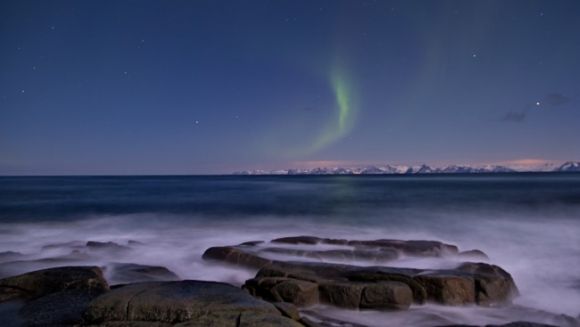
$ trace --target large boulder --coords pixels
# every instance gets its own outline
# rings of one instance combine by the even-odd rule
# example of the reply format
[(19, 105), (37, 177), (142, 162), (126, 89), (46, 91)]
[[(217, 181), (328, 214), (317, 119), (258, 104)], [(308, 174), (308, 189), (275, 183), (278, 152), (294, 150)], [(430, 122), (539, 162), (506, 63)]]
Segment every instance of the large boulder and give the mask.
[[(255, 278), (248, 280), (244, 286), (252, 294), (270, 301), (279, 301), (288, 302), (298, 305), (310, 305), (318, 303), (329, 304), (346, 308), (401, 309), (406, 309), (413, 303), (423, 303), (427, 301), (447, 305), (459, 305), (476, 304), (483, 305), (507, 303), (518, 291), (510, 275), (499, 267), (481, 263), (475, 264), (466, 263), (453, 270), (429, 270), (382, 267), (364, 267), (319, 263), (285, 262), (287, 263), (274, 263), (260, 269)], [(288, 286), (282, 289), (280, 285)]]
[(154, 282), (133, 284), (118, 288), (99, 296), (91, 302), (85, 314), (85, 322), (90, 325), (112, 326), (116, 325), (125, 326), (137, 324), (161, 326), (165, 325), (198, 326), (302, 326), (298, 323), (284, 316), (271, 304), (257, 299), (240, 289), (224, 283), (195, 281), (181, 281), (177, 282)]
[(457, 268), (457, 271), (466, 272), (472, 275), (475, 283), (476, 301), (479, 305), (492, 305), (508, 301), (513, 297), (519, 294), (519, 292), (511, 275), (500, 267), (499, 266), (482, 263), (464, 263)]
[[(457, 246), (437, 241), (425, 240), (397, 240), (389, 239), (367, 240), (352, 240), (323, 238), (312, 236), (295, 236), (275, 239), (267, 243), (251, 241), (235, 246), (210, 247), (203, 255), (204, 259), (218, 261), (248, 268), (258, 269), (258, 274), (243, 285), (251, 294), (269, 301), (291, 303), (302, 307), (321, 303), (347, 308), (406, 309), (413, 303), (420, 304), (430, 302), (447, 305), (489, 305), (507, 303), (518, 292), (511, 276), (499, 267), (483, 263), (465, 263), (454, 269), (417, 269), (386, 267), (383, 263), (405, 256), (461, 259), (466, 258), (488, 258), (482, 251), (476, 250), (460, 252)], [(365, 262), (368, 266), (357, 266), (349, 264), (328, 263), (329, 262)]]
[(60, 267), (41, 270), (3, 279), (0, 280), (0, 303), (3, 302), (17, 299), (30, 300), (38, 298), (42, 296), (68, 290), (82, 290), (89, 294), (99, 294), (109, 289), (107, 282), (103, 277), (101, 269), (97, 267)]

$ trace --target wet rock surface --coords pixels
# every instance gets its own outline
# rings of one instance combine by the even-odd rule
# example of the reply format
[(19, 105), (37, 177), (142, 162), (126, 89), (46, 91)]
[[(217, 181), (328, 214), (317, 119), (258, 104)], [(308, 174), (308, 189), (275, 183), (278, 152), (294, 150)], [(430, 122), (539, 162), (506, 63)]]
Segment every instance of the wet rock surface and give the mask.
[[(309, 306), (317, 304), (328, 304), (343, 308), (368, 309), (406, 309), (412, 304), (430, 302), (447, 305), (466, 305), (473, 304), (489, 306), (507, 303), (519, 293), (511, 275), (499, 267), (484, 263), (458, 263), (454, 269), (413, 269), (389, 267), (389, 262), (400, 257), (430, 257), (434, 258), (472, 256), (488, 257), (479, 249), (461, 253), (457, 246), (436, 241), (405, 241), (385, 239), (375, 240), (351, 240), (322, 238), (310, 236), (276, 238), (268, 243), (249, 242), (240, 245), (209, 248), (203, 255), (204, 259), (218, 261), (247, 268), (260, 269), (255, 277), (245, 282), (244, 288), (254, 295), (269, 301), (288, 302), (300, 306)], [(362, 261), (368, 265), (360, 266), (349, 264), (327, 263), (325, 259), (336, 259), (352, 262)], [(320, 245), (331, 247), (321, 249)], [(276, 259), (271, 254), (280, 255)]]
[(272, 304), (256, 299), (238, 288), (224, 283), (193, 281), (142, 283), (129, 285), (116, 289), (102, 295), (91, 302), (85, 312), (85, 324), (98, 326), (131, 325), (131, 323), (154, 323), (171, 326), (303, 326), (297, 322), (285, 316)]
[(108, 285), (103, 277), (102, 272), (98, 267), (62, 267), (42, 270), (11, 277), (0, 280), (0, 302), (15, 300), (30, 300), (54, 293), (71, 290), (79, 290), (87, 292), (89, 294), (98, 294), (108, 290)]
[(44, 326), (67, 325), (77, 325), (83, 323), (83, 315), (89, 304), (97, 295), (83, 290), (68, 290), (50, 294), (28, 302), (20, 309), (19, 313), (26, 326)]
[(403, 240), (382, 239), (376, 240), (350, 240), (340, 239), (322, 238), (311, 236), (296, 236), (294, 237), (285, 237), (272, 240), (271, 243), (294, 244), (304, 244), (313, 245), (320, 244), (350, 246), (357, 248), (378, 248), (382, 250), (393, 250), (403, 255), (426, 256), (433, 256), (437, 257), (449, 254), (457, 254), (458, 250), (457, 246), (436, 241), (412, 240), (407, 241)]
[[(365, 263), (379, 263), (384, 264), (402, 257), (430, 257), (437, 258), (448, 257), (457, 258), (476, 257), (480, 259), (487, 259), (487, 255), (482, 250), (472, 250), (460, 253), (457, 246), (437, 241), (430, 241), (412, 240), (408, 241), (384, 239), (376, 240), (353, 240), (322, 238), (311, 236), (298, 236), (274, 239), (269, 242), (257, 241), (246, 242), (236, 246), (224, 246), (208, 248), (203, 255), (204, 259), (211, 259), (225, 262), (254, 269), (278, 262), (297, 261), (319, 261), (346, 262), (359, 261)], [(315, 245), (327, 246), (327, 248), (321, 249)]]
[[(365, 267), (320, 263), (281, 263), (277, 262), (261, 268), (255, 278), (248, 280), (244, 286), (250, 293), (270, 301), (281, 301), (293, 303), (297, 305), (329, 304), (345, 308), (405, 309), (414, 303), (419, 304), (430, 302), (447, 305), (464, 305), (468, 304), (489, 305), (507, 304), (517, 293), (517, 289), (510, 275), (499, 267), (486, 264), (465, 264), (454, 270), (431, 270), (379, 267)], [(471, 265), (478, 265), (474, 269)]]
[(122, 284), (139, 282), (158, 281), (174, 281), (179, 280), (179, 276), (165, 267), (159, 266), (153, 266), (130, 263), (111, 263), (106, 266), (106, 271), (108, 276), (108, 280), (113, 284)]
[[(184, 280), (166, 267), (109, 260), (101, 267), (74, 266), (46, 269), (0, 279), (0, 315), (11, 318), (13, 323), (6, 326), (226, 326), (365, 326), (364, 321), (350, 319), (354, 310), (363, 310), (390, 315), (407, 312), (414, 315), (417, 308), (435, 304), (456, 310), (468, 310), (475, 307), (513, 308), (509, 301), (519, 293), (512, 276), (499, 266), (478, 261), (487, 261), (487, 255), (479, 250), (460, 251), (457, 246), (436, 241), (352, 240), (297, 236), (280, 238), (269, 241), (251, 241), (233, 246), (211, 247), (202, 256), (208, 263), (255, 271), (255, 275), (239, 287), (219, 282)], [(123, 259), (144, 247), (143, 243), (132, 241), (122, 243), (89, 241), (54, 244), (45, 247), (40, 251), (65, 253), (41, 259), (20, 260), (24, 255), (9, 253), (5, 256), (17, 259), (0, 265), (0, 270), (15, 264), (81, 262), (112, 253)], [(521, 320), (508, 324), (482, 324), (486, 326), (524, 327), (559, 326), (580, 326), (576, 318), (529, 312), (522, 309), (515, 317), (537, 318), (538, 323)], [(435, 263), (446, 260), (453, 263), (452, 268), (424, 269), (394, 267), (391, 263), (404, 258), (420, 258)], [(436, 313), (431, 317), (417, 312), (416, 318), (424, 326), (460, 326)], [(337, 316), (334, 309), (344, 313)], [(369, 326), (377, 326), (376, 320)]]

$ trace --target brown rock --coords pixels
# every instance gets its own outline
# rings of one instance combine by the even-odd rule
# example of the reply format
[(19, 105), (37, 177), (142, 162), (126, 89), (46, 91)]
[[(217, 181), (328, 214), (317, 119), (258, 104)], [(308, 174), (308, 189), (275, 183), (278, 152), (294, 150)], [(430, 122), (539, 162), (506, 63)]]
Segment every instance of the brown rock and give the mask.
[(277, 243), (296, 244), (307, 244), (311, 245), (318, 244), (322, 239), (317, 237), (309, 236), (295, 236), (293, 237), (288, 237), (278, 238), (271, 241), (273, 243)]
[(248, 268), (260, 268), (264, 266), (273, 262), (273, 261), (248, 252), (242, 250), (238, 248), (234, 247), (224, 246), (226, 247), (213, 247), (206, 250), (203, 255), (203, 259), (210, 260), (216, 260), (225, 262), (241, 266)]
[(257, 314), (248, 312), (244, 312), (240, 315), (238, 327), (299, 327), (303, 327), (303, 325), (293, 320), (286, 317), (276, 315), (268, 314)]
[[(293, 263), (273, 263), (259, 270), (255, 278), (248, 285), (252, 284), (254, 294), (259, 294), (264, 289), (269, 292), (262, 296), (267, 299), (274, 285), (282, 281), (295, 280), (304, 281), (319, 285), (320, 301), (326, 303), (348, 308), (357, 308), (361, 306), (361, 298), (364, 287), (384, 283), (388, 285), (397, 285), (404, 284), (407, 290), (411, 292), (411, 302), (422, 303), (427, 300), (442, 304), (451, 305), (479, 304), (486, 305), (507, 302), (517, 290), (510, 275), (498, 267), (485, 264), (463, 264), (460, 269), (452, 270), (429, 270), (381, 267), (360, 267), (344, 265), (317, 263)], [(405, 308), (411, 303), (402, 295), (401, 301), (369, 303), (368, 306), (380, 306), (384, 308)], [(273, 299), (280, 301), (279, 296)]]
[(400, 282), (382, 282), (368, 285), (364, 288), (359, 306), (360, 308), (379, 309), (408, 309), (413, 301), (413, 293), (409, 286)]
[(295, 236), (293, 237), (285, 237), (272, 240), (271, 243), (302, 244), (313, 245), (321, 243), (325, 244), (344, 245), (359, 247), (364, 247), (381, 248), (399, 251), (407, 255), (422, 256), (441, 256), (449, 254), (456, 254), (459, 252), (457, 246), (436, 241), (416, 240), (394, 240), (390, 239), (368, 240), (349, 240), (322, 238), (311, 236)]
[(273, 302), (286, 302), (301, 306), (306, 306), (316, 304), (319, 302), (319, 298), (318, 285), (314, 283), (302, 280), (285, 278), (283, 277), (267, 277), (265, 278), (261, 278), (248, 280), (244, 286), (251, 294)]
[(416, 276), (413, 278), (424, 287), (427, 295), (427, 299), (437, 303), (449, 305), (461, 305), (476, 303), (475, 288), (475, 282), (473, 278), (469, 276), (465, 276), (450, 274), (443, 274), (439, 273), (429, 274), (429, 273)]
[(345, 308), (359, 308), (361, 299), (362, 292), (366, 285), (362, 283), (334, 282), (321, 283), (319, 287), (320, 297), (320, 301), (323, 303), (329, 304)]
[(346, 260), (384, 261), (387, 261), (397, 259), (399, 256), (397, 251), (388, 249), (382, 250), (349, 249), (316, 250), (293, 249), (287, 248), (266, 248), (258, 250), (261, 253), (270, 253), (295, 256), (301, 257), (312, 258), (321, 260), (325, 259)]
[(483, 263), (464, 263), (457, 268), (458, 271), (467, 272), (472, 274), (475, 281), (475, 286), (476, 300), (479, 305), (489, 305), (500, 304), (510, 302), (513, 297), (517, 296), (519, 292), (511, 275), (501, 268), (497, 266)]
[(437, 257), (452, 254), (457, 254), (458, 250), (457, 246), (444, 243), (437, 241), (409, 240), (400, 240), (380, 239), (382, 240), (358, 241), (349, 241), (347, 245), (387, 248), (394, 249), (400, 251), (406, 255), (417, 256), (433, 256)]
[(284, 302), (276, 302), (272, 303), (282, 314), (283, 315), (291, 319), (298, 321), (300, 320), (300, 313), (297, 307), (294, 305), (290, 303)]

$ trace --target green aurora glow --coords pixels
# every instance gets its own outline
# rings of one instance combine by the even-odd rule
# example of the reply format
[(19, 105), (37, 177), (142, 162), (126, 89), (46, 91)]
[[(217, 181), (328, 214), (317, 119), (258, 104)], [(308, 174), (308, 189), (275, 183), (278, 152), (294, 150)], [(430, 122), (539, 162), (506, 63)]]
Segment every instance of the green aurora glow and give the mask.
[(348, 75), (343, 70), (335, 66), (330, 75), (330, 80), (337, 105), (337, 114), (334, 118), (317, 139), (313, 141), (307, 152), (308, 153), (313, 153), (331, 144), (347, 135), (352, 129), (354, 125), (356, 109), (352, 87), (349, 83)]

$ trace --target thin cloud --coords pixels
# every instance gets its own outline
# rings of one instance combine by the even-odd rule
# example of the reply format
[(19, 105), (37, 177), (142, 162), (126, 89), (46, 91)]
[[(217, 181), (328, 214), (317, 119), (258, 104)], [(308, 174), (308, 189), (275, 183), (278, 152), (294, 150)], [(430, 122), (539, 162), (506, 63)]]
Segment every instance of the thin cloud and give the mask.
[(546, 95), (541, 101), (552, 106), (559, 106), (564, 105), (570, 102), (571, 98), (564, 95), (560, 93), (553, 93)]
[(510, 111), (504, 114), (499, 120), (504, 122), (508, 122), (519, 123), (525, 122), (529, 114), (533, 108), (551, 107), (555, 107), (564, 105), (572, 101), (571, 98), (560, 93), (550, 93), (543, 97), (538, 101), (533, 103), (529, 103), (525, 105), (521, 111)]

